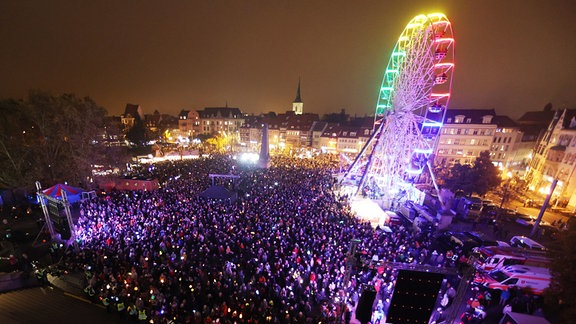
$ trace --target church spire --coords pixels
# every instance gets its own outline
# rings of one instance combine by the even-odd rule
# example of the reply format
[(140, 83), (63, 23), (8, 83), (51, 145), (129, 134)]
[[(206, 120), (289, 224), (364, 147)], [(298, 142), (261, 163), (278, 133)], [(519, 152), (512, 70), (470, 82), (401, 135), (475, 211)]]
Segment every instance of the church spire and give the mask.
[(300, 77), (299, 79), (297, 91), (296, 98), (294, 102), (298, 103), (302, 102), (301, 98), (300, 83)]
[(293, 105), (292, 109), (296, 115), (300, 115), (303, 114), (303, 103), (301, 98), (300, 81), (300, 77), (299, 79), (296, 97), (294, 103), (293, 101)]

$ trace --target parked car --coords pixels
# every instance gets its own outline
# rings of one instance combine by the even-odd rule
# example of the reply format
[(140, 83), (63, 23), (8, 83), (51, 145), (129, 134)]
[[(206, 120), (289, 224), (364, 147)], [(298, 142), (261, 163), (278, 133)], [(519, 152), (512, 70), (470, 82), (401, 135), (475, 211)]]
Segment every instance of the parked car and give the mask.
[[(526, 226), (533, 226), (535, 223), (537, 218), (534, 216), (527, 215), (521, 214), (517, 214), (516, 223)], [(550, 225), (550, 224), (542, 219), (541, 218), (540, 225)]]
[(489, 205), (493, 205), (493, 204), (492, 200), (483, 199), (482, 202), (482, 204), (484, 207)]
[(473, 250), (473, 254), (475, 257), (474, 267), (478, 270), (483, 271), (489, 271), (511, 265), (518, 264), (541, 267), (549, 267), (551, 260), (545, 251), (531, 250), (515, 247), (487, 246), (489, 247), (478, 247)]
[(513, 247), (519, 247), (527, 249), (535, 250), (539, 250), (543, 251), (547, 250), (545, 246), (539, 243), (532, 239), (525, 236), (515, 236), (510, 239), (510, 245)]
[(514, 210), (507, 208), (499, 208), (498, 213), (498, 217), (503, 220), (508, 221), (515, 221), (516, 219), (517, 212)]
[(481, 211), (481, 217), (485, 218), (494, 219), (499, 213), (500, 215), (500, 209), (497, 205), (491, 204), (487, 204), (489, 205), (484, 205)]
[(544, 224), (540, 224), (539, 227), (541, 228), (543, 232), (542, 231), (543, 236), (547, 237), (552, 240), (557, 240), (559, 237), (561, 230), (556, 227), (552, 225)]
[(436, 238), (436, 242), (437, 242), (441, 250), (446, 251), (450, 250), (454, 250), (458, 248), (462, 250), (464, 254), (468, 255), (475, 247), (482, 246), (478, 239), (475, 238), (460, 232), (448, 232), (443, 233)]
[(443, 251), (453, 250), (456, 246), (454, 242), (452, 242), (452, 232), (448, 231), (442, 233), (436, 237), (435, 241)]
[(489, 289), (507, 290), (512, 287), (514, 287), (530, 289), (532, 294), (539, 295), (550, 285), (551, 277), (549, 270), (546, 268), (522, 265), (512, 265), (493, 270), (487, 273), (488, 274), (479, 273), (474, 280), (474, 282), (482, 285)]
[(468, 231), (462, 233), (477, 241), (480, 245), (484, 247), (489, 246), (502, 246), (507, 247), (505, 246), (510, 246), (509, 244), (503, 241), (495, 240), (493, 240), (487, 237), (484, 233), (472, 231), (472, 232)]

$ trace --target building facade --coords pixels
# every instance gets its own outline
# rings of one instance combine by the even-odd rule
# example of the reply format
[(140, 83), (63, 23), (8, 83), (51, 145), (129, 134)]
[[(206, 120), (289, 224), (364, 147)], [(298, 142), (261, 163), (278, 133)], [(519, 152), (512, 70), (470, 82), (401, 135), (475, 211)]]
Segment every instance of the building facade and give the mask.
[(496, 116), (493, 120), (496, 125), (497, 125), (490, 149), (490, 157), (492, 162), (502, 170), (508, 172), (512, 172), (518, 175), (522, 174), (526, 166), (526, 159), (529, 155), (530, 152), (526, 153), (520, 152), (518, 149), (522, 143), (523, 133), (520, 128), (512, 119), (507, 116)]
[(557, 207), (568, 208), (572, 210), (576, 210), (576, 175), (574, 171), (576, 167), (576, 110), (571, 110), (565, 109), (562, 111), (556, 111), (554, 117), (550, 123), (548, 128), (540, 138), (534, 150), (527, 177), (529, 190), (537, 192), (544, 195), (548, 195), (553, 189), (550, 205)]
[(181, 110), (178, 116), (178, 128), (181, 134), (185, 134), (188, 136), (196, 136), (200, 128), (200, 116), (198, 112), (194, 110)]
[(445, 117), (444, 124), (441, 130), (435, 150), (434, 164), (449, 166), (456, 163), (465, 164), (472, 164), (482, 151), (490, 151), (497, 128), (494, 118), (497, 115), (493, 109), (448, 109)]
[(194, 130), (198, 132), (198, 134), (211, 135), (220, 133), (233, 134), (237, 134), (244, 121), (244, 117), (239, 108), (221, 107), (208, 107), (203, 110), (197, 111), (199, 115), (199, 125), (194, 125)]
[(124, 134), (128, 132), (135, 124), (139, 122), (143, 122), (145, 117), (142, 108), (138, 105), (130, 103), (126, 105), (124, 113), (121, 116), (122, 130)]

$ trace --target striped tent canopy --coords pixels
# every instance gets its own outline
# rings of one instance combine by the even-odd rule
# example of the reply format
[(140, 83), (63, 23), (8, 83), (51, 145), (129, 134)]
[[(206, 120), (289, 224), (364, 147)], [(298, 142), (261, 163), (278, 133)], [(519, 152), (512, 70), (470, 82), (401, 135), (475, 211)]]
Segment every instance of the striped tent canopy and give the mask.
[(66, 194), (69, 199), (73, 196), (79, 196), (84, 190), (80, 188), (73, 187), (63, 184), (57, 184), (49, 188), (43, 190), (43, 193), (49, 196), (59, 199), (63, 198), (62, 197), (61, 191), (63, 190), (67, 193)]

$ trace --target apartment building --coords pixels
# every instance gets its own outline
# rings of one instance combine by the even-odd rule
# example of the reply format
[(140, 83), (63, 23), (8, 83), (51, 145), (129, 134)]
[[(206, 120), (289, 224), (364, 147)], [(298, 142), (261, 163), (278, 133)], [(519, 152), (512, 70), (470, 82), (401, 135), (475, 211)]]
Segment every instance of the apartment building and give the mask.
[(192, 110), (181, 110), (178, 116), (178, 128), (181, 134), (185, 134), (188, 136), (195, 136), (200, 128), (200, 116), (198, 111)]
[(458, 162), (461, 164), (472, 164), (482, 151), (490, 151), (497, 129), (495, 109), (448, 109), (445, 117), (444, 124), (440, 133), (435, 151), (434, 165), (452, 165)]
[(360, 153), (360, 152), (369, 139), (372, 133), (372, 128), (368, 127), (348, 126), (333, 125), (326, 128), (319, 141), (319, 147), (316, 147), (324, 152), (335, 153), (344, 153), (349, 154), (351, 158), (354, 158), (356, 154)]
[(233, 133), (237, 133), (244, 121), (244, 117), (239, 108), (223, 107), (207, 107), (203, 110), (197, 111), (199, 115), (199, 125), (194, 124), (194, 129), (198, 134), (211, 135), (223, 132), (230, 134)]
[(519, 174), (525, 167), (526, 160), (525, 159), (529, 157), (529, 153), (519, 151), (518, 148), (522, 142), (523, 134), (519, 125), (507, 116), (495, 116), (493, 122), (497, 125), (490, 149), (490, 158), (494, 164), (504, 170), (511, 171)]

